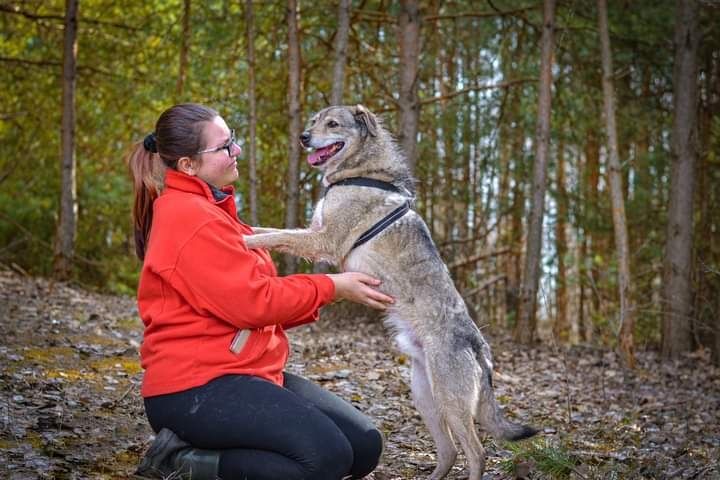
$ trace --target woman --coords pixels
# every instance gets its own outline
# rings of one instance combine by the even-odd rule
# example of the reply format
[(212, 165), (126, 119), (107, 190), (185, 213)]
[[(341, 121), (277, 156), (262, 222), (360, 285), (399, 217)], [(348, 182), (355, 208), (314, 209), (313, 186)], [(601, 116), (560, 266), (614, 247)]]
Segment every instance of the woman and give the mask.
[[(140, 360), (145, 371), (142, 388), (146, 413), (151, 426), (158, 434), (136, 472), (144, 478), (164, 478), (176, 472), (194, 480), (275, 479), (338, 480), (342, 478), (360, 478), (375, 469), (382, 451), (382, 436), (369, 419), (346, 402), (305, 379), (284, 372), (289, 350), (285, 330), (317, 320), (319, 307), (338, 299), (347, 299), (383, 310), (393, 300), (375, 289), (379, 281), (359, 273), (278, 276), (267, 251), (247, 249), (242, 238), (253, 230), (238, 220), (231, 183), (239, 177), (235, 159), (241, 152), (232, 132), (215, 110), (196, 104), (180, 104), (168, 109), (158, 119), (155, 130), (130, 154), (129, 161), (135, 189), (134, 221), (137, 256), (144, 261), (138, 289), (138, 306), (145, 328)], [(162, 192), (159, 196), (158, 178), (164, 178)]]

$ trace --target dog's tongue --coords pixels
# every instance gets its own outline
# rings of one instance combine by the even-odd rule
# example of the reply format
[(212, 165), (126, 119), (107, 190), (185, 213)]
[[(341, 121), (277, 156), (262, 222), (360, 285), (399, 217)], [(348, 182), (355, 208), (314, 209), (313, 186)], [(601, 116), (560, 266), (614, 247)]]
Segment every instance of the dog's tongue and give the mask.
[(312, 165), (316, 165), (322, 161), (322, 156), (330, 151), (333, 145), (332, 144), (328, 146), (317, 150), (308, 155), (308, 163)]

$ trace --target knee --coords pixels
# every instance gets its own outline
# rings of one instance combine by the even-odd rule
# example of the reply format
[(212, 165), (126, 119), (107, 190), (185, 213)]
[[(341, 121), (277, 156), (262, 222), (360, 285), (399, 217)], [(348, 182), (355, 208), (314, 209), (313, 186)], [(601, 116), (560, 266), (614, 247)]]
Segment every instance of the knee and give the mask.
[(378, 465), (384, 449), (384, 438), (381, 432), (377, 429), (373, 428), (365, 433), (360, 440), (355, 446), (352, 470), (350, 471), (352, 478), (359, 479), (370, 474)]

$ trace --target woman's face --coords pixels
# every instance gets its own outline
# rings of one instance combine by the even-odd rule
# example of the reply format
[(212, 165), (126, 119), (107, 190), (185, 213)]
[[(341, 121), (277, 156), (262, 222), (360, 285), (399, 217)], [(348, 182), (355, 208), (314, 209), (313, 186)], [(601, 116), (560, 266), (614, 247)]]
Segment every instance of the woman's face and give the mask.
[(241, 153), (241, 149), (231, 136), (231, 132), (222, 117), (218, 116), (213, 121), (206, 124), (204, 131), (205, 143), (206, 147), (200, 155), (199, 166), (194, 167), (194, 174), (206, 182), (219, 188), (233, 183), (239, 177), (236, 160)]

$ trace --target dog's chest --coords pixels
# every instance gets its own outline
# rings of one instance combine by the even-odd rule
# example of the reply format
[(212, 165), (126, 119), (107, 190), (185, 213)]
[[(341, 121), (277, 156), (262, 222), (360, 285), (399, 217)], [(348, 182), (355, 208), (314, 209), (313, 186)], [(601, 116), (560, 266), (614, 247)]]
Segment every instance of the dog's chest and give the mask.
[(311, 222), (312, 227), (315, 229), (320, 229), (323, 225), (323, 210), (325, 198), (320, 199), (315, 208)]

